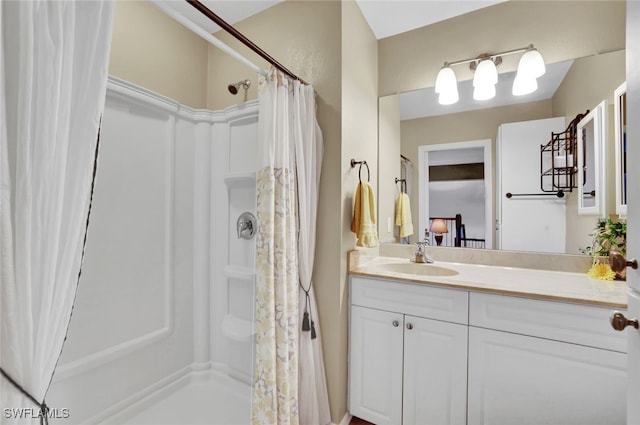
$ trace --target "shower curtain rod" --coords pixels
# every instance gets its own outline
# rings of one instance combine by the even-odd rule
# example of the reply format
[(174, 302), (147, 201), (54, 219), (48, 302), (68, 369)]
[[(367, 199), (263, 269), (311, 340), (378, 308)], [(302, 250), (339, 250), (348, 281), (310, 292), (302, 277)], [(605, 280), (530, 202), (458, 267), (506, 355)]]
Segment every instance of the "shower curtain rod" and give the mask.
[[(285, 67), (240, 32), (209, 9), (198, 0), (186, 0), (189, 4), (198, 10), (202, 14), (214, 22), (231, 35), (275, 67), (292, 78), (304, 84), (307, 83)], [(235, 50), (234, 52), (239, 55)]]

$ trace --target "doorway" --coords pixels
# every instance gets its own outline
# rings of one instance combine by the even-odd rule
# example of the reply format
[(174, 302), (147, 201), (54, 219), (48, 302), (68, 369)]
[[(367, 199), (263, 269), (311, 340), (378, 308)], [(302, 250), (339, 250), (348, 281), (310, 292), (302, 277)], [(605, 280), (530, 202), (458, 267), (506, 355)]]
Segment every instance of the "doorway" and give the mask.
[(465, 229), (466, 237), (485, 240), (485, 248), (493, 249), (493, 209), (491, 139), (419, 146), (419, 226), (418, 235), (423, 235), (429, 224), (430, 217), (454, 217), (460, 213)]

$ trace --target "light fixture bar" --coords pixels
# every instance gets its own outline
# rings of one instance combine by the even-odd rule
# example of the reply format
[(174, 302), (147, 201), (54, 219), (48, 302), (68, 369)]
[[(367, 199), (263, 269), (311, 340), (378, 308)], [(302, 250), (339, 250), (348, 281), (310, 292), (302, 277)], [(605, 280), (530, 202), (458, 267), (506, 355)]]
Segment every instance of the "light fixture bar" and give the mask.
[[(485, 59), (492, 59), (499, 56), (503, 56), (513, 54), (524, 52), (530, 50), (534, 48), (534, 44), (531, 44), (526, 47), (509, 50), (493, 54), (488, 54)], [(451, 62), (445, 62), (443, 66), (451, 66), (464, 64), (478, 61), (480, 57), (475, 57), (473, 58), (467, 59)]]

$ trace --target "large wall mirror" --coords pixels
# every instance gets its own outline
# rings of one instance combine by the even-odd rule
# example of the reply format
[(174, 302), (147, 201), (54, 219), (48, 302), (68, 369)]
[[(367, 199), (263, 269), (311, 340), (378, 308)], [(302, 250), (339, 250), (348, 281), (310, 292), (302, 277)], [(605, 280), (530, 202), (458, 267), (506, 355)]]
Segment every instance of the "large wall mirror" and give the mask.
[[(524, 245), (517, 250), (576, 254), (591, 243), (591, 234), (599, 219), (616, 213), (616, 187), (614, 92), (625, 81), (625, 1), (507, 1), (486, 8), (379, 41), (380, 126), (380, 152), (399, 152), (398, 158), (379, 156), (379, 229), (381, 242), (398, 243), (397, 225), (392, 232), (389, 222), (394, 221), (394, 203), (404, 186), (395, 182), (396, 177), (409, 179), (411, 208), (414, 233), (406, 242), (422, 240), (431, 215), (456, 216), (459, 212), (468, 210), (464, 196), (436, 196), (431, 199), (447, 199), (433, 208), (421, 200), (421, 191), (429, 190), (424, 176), (434, 164), (425, 163), (420, 153), (432, 145), (438, 145), (440, 165), (450, 165), (456, 155), (453, 149), (462, 143), (483, 140), (491, 140), (491, 171), (469, 177), (469, 169), (478, 169), (477, 161), (460, 162), (460, 167), (440, 167), (437, 186), (440, 191), (455, 187), (463, 193), (483, 178), (491, 182), (491, 190), (488, 195), (478, 193), (472, 200), (482, 195), (491, 204), (489, 225), (467, 226), (465, 237), (490, 241), (484, 248), (497, 249), (500, 219), (498, 197), (505, 198), (498, 185), (501, 161), (508, 161), (536, 192), (540, 192), (540, 156), (536, 150), (514, 160), (499, 157), (496, 140), (503, 124), (555, 119), (553, 131), (562, 131), (577, 115), (596, 108), (603, 100), (607, 126), (604, 131), (606, 156), (603, 166), (605, 201), (599, 215), (580, 214), (578, 188), (564, 191), (562, 198), (548, 200), (562, 205), (546, 227), (563, 229), (555, 237), (557, 244), (541, 249)], [(521, 54), (507, 55), (498, 67), (498, 80), (495, 99), (482, 101), (472, 100), (474, 72), (467, 66), (455, 67), (460, 100), (452, 105), (440, 105), (434, 87), (437, 73), (444, 63), (523, 47), (533, 43), (545, 60), (546, 73), (538, 79), (538, 91), (522, 96), (511, 96), (511, 89)], [(528, 213), (516, 227), (524, 228), (536, 220), (544, 228), (545, 213), (536, 213), (536, 201), (531, 197), (517, 201)], [(441, 146), (452, 143), (452, 159), (448, 159)], [(478, 224), (484, 221), (462, 215), (462, 222)], [(545, 130), (539, 141), (540, 146), (547, 143), (551, 134)], [(388, 124), (399, 119), (397, 127)]]

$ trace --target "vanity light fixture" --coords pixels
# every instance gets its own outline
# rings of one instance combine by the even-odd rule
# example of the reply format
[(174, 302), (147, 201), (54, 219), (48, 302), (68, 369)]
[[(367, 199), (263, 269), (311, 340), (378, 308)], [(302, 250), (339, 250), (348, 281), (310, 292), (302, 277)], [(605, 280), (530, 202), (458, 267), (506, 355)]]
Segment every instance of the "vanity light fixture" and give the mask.
[(451, 62), (445, 62), (438, 74), (436, 80), (435, 91), (439, 96), (439, 104), (448, 105), (458, 102), (459, 98), (456, 78), (452, 66), (469, 63), (471, 70), (475, 72), (473, 83), (473, 98), (479, 101), (492, 99), (496, 94), (495, 86), (498, 80), (497, 68), (502, 62), (502, 56), (525, 52), (520, 59), (512, 90), (512, 94), (516, 96), (528, 94), (537, 90), (537, 79), (545, 73), (545, 66), (543, 58), (534, 46), (531, 44), (526, 47), (502, 52), (495, 54), (482, 54), (475, 58)]

